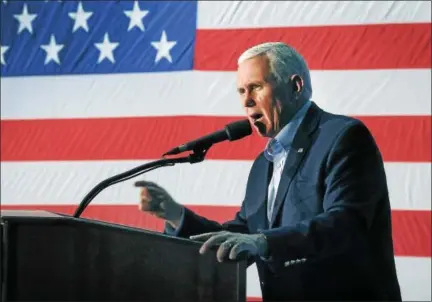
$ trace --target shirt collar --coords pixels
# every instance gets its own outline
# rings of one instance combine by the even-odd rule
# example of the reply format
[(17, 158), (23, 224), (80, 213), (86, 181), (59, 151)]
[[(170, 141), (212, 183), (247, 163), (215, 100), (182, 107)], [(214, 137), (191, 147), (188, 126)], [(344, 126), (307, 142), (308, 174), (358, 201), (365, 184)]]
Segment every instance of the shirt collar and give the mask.
[(273, 161), (275, 156), (284, 153), (288, 152), (294, 139), (295, 135), (309, 108), (311, 104), (311, 101), (307, 101), (298, 111), (291, 120), (290, 120), (288, 124), (284, 126), (278, 134), (267, 143), (264, 154), (269, 161)]

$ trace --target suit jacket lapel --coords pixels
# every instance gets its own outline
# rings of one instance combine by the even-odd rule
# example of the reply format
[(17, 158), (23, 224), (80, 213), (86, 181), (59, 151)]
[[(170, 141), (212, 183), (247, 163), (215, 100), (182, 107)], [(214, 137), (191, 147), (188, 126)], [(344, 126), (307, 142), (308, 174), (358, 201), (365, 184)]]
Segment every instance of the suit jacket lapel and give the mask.
[(312, 141), (312, 134), (315, 130), (318, 123), (320, 110), (315, 103), (312, 103), (301, 125), (300, 125), (288, 154), (281, 177), (277, 193), (270, 223), (270, 229), (274, 224), (278, 214), (285, 198), (288, 189), (296, 173), (301, 162), (311, 145)]

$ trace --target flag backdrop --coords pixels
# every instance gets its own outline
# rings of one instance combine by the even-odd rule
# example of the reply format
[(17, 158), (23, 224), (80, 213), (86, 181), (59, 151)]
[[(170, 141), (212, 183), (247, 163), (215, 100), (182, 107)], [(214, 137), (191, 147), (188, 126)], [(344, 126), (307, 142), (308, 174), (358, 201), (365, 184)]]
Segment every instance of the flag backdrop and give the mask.
[[(314, 92), (313, 100), (327, 111), (359, 117), (370, 128), (384, 157), (391, 199), (395, 254), (404, 300), (431, 300), (431, 1), (343, 2), (192, 2), (72, 1), (10, 1), (1, 2), (1, 208), (45, 209), (71, 214), (87, 192), (101, 180), (130, 168), (158, 158), (170, 148), (223, 127), (226, 123), (242, 117), (243, 112), (235, 90), (236, 59), (248, 46), (267, 41), (285, 41), (297, 48), (306, 58), (310, 67)], [(265, 141), (254, 135), (244, 140), (214, 146), (203, 163), (193, 165), (185, 164), (153, 171), (141, 177), (160, 183), (179, 201), (201, 214), (219, 221), (231, 219), (241, 203), (248, 173), (254, 158), (265, 146)], [(137, 211), (138, 191), (133, 186), (134, 179), (108, 188), (96, 198), (82, 216), (161, 231), (162, 222)], [(255, 266), (248, 270), (247, 291), (249, 297), (261, 297)]]

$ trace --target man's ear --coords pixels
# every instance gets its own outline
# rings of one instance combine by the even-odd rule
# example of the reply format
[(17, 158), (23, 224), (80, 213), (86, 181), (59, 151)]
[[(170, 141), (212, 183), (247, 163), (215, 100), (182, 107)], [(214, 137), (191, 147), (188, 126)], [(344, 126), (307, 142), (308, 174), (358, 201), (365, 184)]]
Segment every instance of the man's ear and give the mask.
[(297, 93), (298, 94), (303, 91), (304, 83), (302, 77), (296, 74), (294, 74), (291, 78), (291, 80), (293, 87), (292, 86), (293, 91)]

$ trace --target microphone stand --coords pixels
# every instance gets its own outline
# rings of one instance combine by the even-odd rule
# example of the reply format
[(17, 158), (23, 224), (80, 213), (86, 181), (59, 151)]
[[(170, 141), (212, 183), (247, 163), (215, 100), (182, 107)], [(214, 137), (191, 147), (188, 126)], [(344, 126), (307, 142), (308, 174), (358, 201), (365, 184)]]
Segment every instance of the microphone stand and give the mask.
[(80, 217), (84, 210), (99, 193), (108, 187), (112, 185), (132, 178), (150, 171), (161, 167), (168, 166), (173, 166), (178, 163), (188, 163), (192, 164), (201, 162), (204, 160), (207, 153), (212, 144), (202, 147), (198, 149), (193, 150), (193, 153), (188, 155), (189, 156), (174, 158), (164, 158), (139, 166), (127, 171), (113, 176), (109, 178), (104, 180), (95, 186), (84, 198), (80, 203), (78, 207), (73, 216), (76, 218)]

